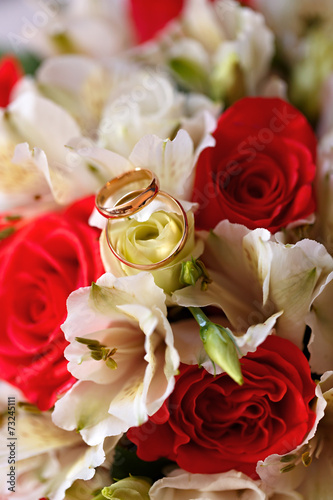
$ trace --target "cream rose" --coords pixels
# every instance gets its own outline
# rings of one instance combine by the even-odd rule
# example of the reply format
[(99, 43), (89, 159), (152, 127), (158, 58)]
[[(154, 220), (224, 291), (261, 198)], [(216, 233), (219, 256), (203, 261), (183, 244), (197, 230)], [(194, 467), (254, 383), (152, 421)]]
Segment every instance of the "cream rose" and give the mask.
[[(151, 214), (148, 220), (139, 221), (134, 218), (127, 218), (113, 224), (109, 234), (110, 240), (114, 249), (128, 261), (137, 264), (151, 265), (158, 262), (169, 256), (177, 246), (183, 235), (183, 226), (179, 215), (173, 212), (167, 212), (160, 210)], [(179, 280), (182, 262), (191, 258), (198, 258), (203, 250), (203, 242), (195, 238), (194, 223), (194, 217), (192, 212), (187, 212), (189, 228), (188, 237), (184, 247), (171, 261), (164, 266), (151, 271), (157, 285), (169, 294), (178, 289), (182, 286)], [(105, 269), (117, 276), (135, 275), (140, 271), (120, 262), (109, 249), (106, 234), (107, 228), (102, 234), (100, 239), (101, 255)]]

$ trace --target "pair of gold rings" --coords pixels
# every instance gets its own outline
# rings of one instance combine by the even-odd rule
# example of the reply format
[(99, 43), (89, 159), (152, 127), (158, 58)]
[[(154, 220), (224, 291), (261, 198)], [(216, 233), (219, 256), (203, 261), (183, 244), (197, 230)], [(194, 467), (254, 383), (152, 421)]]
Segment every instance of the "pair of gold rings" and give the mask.
[[(159, 183), (158, 179), (154, 173), (147, 169), (136, 168), (122, 174), (106, 183), (96, 195), (95, 204), (99, 213), (108, 219), (106, 231), (106, 236), (109, 248), (115, 257), (122, 263), (130, 267), (140, 270), (152, 270), (166, 265), (181, 251), (185, 244), (188, 234), (188, 223), (186, 214), (182, 206), (177, 200), (167, 193), (159, 190)], [(116, 251), (111, 242), (110, 233), (112, 230), (112, 224), (114, 220), (132, 216), (140, 211), (150, 204), (154, 199), (158, 199), (172, 211), (178, 213), (181, 219), (183, 228), (183, 233), (181, 238), (169, 255), (162, 260), (158, 262), (146, 265), (128, 261)]]

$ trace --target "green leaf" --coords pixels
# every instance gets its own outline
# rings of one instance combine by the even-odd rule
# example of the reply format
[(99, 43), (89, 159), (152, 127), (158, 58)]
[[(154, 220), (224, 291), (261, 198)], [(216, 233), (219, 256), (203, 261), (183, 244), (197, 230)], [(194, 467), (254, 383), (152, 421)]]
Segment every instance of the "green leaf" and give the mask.
[(25, 74), (34, 75), (36, 71), (40, 65), (42, 61), (39, 57), (32, 53), (27, 52), (25, 53), (19, 54), (18, 57), (23, 67), (24, 71)]

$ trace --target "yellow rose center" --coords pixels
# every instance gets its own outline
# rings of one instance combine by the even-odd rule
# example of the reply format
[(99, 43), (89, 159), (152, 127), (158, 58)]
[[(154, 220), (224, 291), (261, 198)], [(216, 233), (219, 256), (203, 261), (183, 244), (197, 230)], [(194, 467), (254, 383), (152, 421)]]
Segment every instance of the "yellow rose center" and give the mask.
[(182, 237), (183, 233), (182, 221), (179, 215), (172, 213), (168, 213), (159, 211), (152, 214), (148, 220), (143, 222), (139, 222), (133, 219), (128, 219), (122, 220), (113, 225), (109, 235), (113, 246), (119, 254), (125, 258), (126, 260), (135, 264), (151, 264), (159, 262), (169, 256), (177, 246)]

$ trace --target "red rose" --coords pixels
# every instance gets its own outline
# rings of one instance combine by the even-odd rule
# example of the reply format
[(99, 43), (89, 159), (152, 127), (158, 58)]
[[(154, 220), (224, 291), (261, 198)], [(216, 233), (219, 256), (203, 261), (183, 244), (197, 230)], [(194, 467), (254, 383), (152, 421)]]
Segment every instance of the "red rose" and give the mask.
[(167, 2), (156, 2), (156, 0), (130, 0), (131, 15), (133, 20), (137, 36), (139, 42), (144, 42), (154, 37), (157, 32), (164, 28), (167, 23), (179, 15), (183, 8), (184, 0), (171, 0)]
[(240, 223), (251, 229), (262, 227), (274, 232), (290, 223), (306, 217), (315, 211), (315, 205), (313, 183), (315, 172), (316, 150), (316, 138), (310, 126), (303, 115), (295, 108), (283, 100), (276, 98), (245, 98), (238, 101), (225, 112), (220, 117), (214, 136), (216, 140), (215, 148), (206, 148), (200, 156), (197, 165), (193, 200), (198, 202), (200, 206), (196, 216), (197, 225), (204, 229), (213, 228), (220, 220), (227, 219), (233, 223)]
[(67, 362), (64, 357), (63, 352), (67, 344), (60, 328), (66, 317), (66, 300), (70, 293), (79, 287), (88, 285), (103, 273), (102, 263), (99, 256), (98, 231), (90, 227), (87, 222), (93, 208), (94, 198), (88, 198), (76, 203), (63, 212), (46, 214), (27, 223), (0, 243), (0, 297), (1, 307), (0, 326), (2, 334), (0, 348), (0, 368), (1, 378), (20, 388), (30, 402), (45, 410), (51, 407), (59, 394), (69, 388), (75, 380), (67, 370)]
[(192, 473), (217, 473), (235, 469), (254, 477), (257, 462), (274, 453), (283, 454), (292, 450), (301, 443), (315, 423), (315, 414), (308, 406), (315, 393), (315, 385), (312, 380), (307, 360), (301, 351), (289, 341), (272, 335), (254, 352), (241, 359), (244, 384), (240, 386), (224, 373), (215, 377), (197, 366), (182, 365), (174, 390), (162, 407), (146, 424), (129, 430), (128, 436), (138, 447), (137, 455), (142, 459), (149, 461), (164, 457), (175, 460), (180, 467)]
[(19, 63), (14, 57), (8, 56), (0, 60), (0, 107), (5, 107), (9, 104), (10, 100), (10, 95), (12, 90), (14, 86), (21, 77), (23, 72)]
[(161, 30), (172, 20), (180, 14), (187, 0), (170, 0), (166, 2), (158, 2), (155, 0), (130, 0), (130, 12), (134, 25), (138, 40), (141, 43), (153, 38)]

